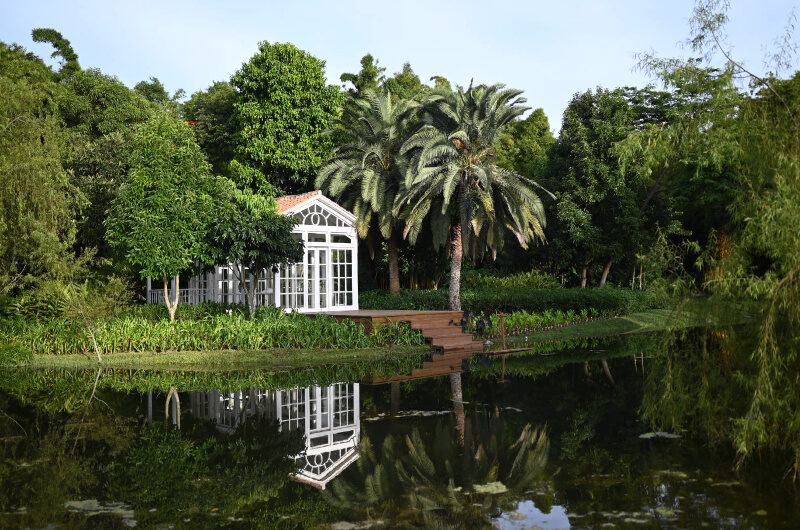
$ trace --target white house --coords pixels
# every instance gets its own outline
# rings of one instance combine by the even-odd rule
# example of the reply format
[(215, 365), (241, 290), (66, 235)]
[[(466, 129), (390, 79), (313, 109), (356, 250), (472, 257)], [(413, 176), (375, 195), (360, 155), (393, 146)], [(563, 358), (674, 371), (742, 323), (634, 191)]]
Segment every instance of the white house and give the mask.
[(360, 441), (360, 418), (359, 383), (337, 383), (327, 386), (315, 386), (281, 390), (260, 390), (254, 389), (231, 392), (210, 391), (189, 393), (190, 411), (195, 418), (213, 421), (220, 432), (232, 433), (241, 423), (249, 418), (276, 420), (280, 430), (299, 431), (303, 433), (305, 441), (305, 450), (300, 454), (294, 456), (298, 470), (291, 476), (296, 480), (322, 489), (358, 458), (358, 445)]
[[(354, 226), (355, 216), (317, 190), (297, 195), (284, 196), (276, 199), (279, 213), (294, 217), (298, 222), (292, 234), (305, 245), (305, 256), (303, 262), (263, 272), (256, 293), (260, 305), (272, 305), (302, 312), (358, 310), (358, 282), (357, 235)], [(244, 295), (230, 265), (222, 265), (203, 275), (181, 280), (180, 304), (194, 304), (205, 302), (244, 303)], [(147, 303), (164, 303), (163, 289), (147, 279)], [(174, 279), (169, 288), (174, 289)]]

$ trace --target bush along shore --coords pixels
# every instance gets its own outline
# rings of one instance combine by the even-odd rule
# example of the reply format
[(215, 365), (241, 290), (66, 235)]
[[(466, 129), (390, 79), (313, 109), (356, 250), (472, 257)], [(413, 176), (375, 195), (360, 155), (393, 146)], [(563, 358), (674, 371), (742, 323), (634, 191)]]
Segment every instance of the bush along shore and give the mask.
[[(96, 337), (101, 354), (132, 352), (200, 351), (219, 350), (314, 349), (351, 349), (385, 347), (397, 345), (410, 346), (424, 345), (424, 338), (405, 324), (396, 324), (368, 333), (363, 326), (351, 321), (338, 321), (330, 316), (320, 315), (313, 317), (296, 313), (288, 313), (276, 308), (264, 308), (249, 318), (241, 308), (224, 307), (218, 304), (205, 304), (180, 308), (178, 320), (171, 323), (161, 314), (165, 309), (161, 306), (133, 306), (98, 329)], [(4, 319), (0, 325), (0, 350), (8, 357), (25, 357), (24, 353), (44, 355), (92, 354), (93, 350), (92, 340), (86, 328), (78, 323), (62, 318), (47, 318), (31, 316), (16, 316)]]
[[(579, 315), (582, 311), (594, 311), (605, 316), (616, 316), (653, 309), (670, 307), (675, 301), (668, 296), (645, 291), (609, 288), (600, 289), (562, 288), (528, 289), (513, 287), (492, 286), (477, 288), (464, 288), (461, 292), (462, 309), (477, 314), (494, 314), (502, 312), (508, 313), (518, 311), (541, 313), (548, 311), (571, 311)], [(361, 309), (444, 310), (448, 308), (448, 292), (444, 289), (439, 290), (403, 290), (399, 296), (391, 296), (385, 291), (363, 291), (359, 293), (359, 301)]]

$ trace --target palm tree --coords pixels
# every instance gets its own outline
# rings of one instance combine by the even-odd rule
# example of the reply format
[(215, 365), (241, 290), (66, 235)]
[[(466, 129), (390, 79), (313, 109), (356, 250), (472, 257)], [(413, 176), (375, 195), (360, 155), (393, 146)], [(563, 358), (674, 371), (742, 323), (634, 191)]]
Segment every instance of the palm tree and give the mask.
[(425, 223), (432, 227), (435, 246), (450, 244), (452, 262), (450, 280), (449, 302), (451, 310), (460, 310), (460, 282), (462, 258), (469, 251), (474, 256), (489, 248), (494, 257), (502, 244), (505, 230), (510, 230), (524, 248), (533, 239), (544, 239), (545, 216), (541, 201), (534, 189), (539, 185), (525, 176), (496, 166), (493, 146), (502, 127), (528, 110), (519, 90), (507, 89), (499, 84), (490, 86), (482, 85), (454, 91), (434, 91), (424, 100), (425, 122), (404, 144), (401, 153), (410, 155), (410, 164), (405, 185), (407, 190), (398, 205), (397, 214), (407, 222), (404, 235), (414, 241)]
[(396, 198), (404, 191), (406, 164), (400, 150), (408, 136), (408, 124), (420, 106), (417, 102), (401, 99), (393, 102), (390, 91), (385, 90), (378, 92), (366, 90), (356, 98), (349, 98), (337, 127), (330, 133), (343, 136), (348, 141), (335, 149), (329, 161), (320, 168), (316, 181), (316, 187), (324, 191), (354, 213), (359, 236), (365, 239), (370, 230), (376, 228), (387, 241), (389, 265), (390, 294), (399, 294), (398, 240), (400, 236), (401, 221), (394, 214)]
[(390, 519), (396, 523), (402, 521), (406, 527), (442, 528), (489, 527), (493, 516), (525, 497), (532, 488), (548, 488), (551, 479), (548, 475), (549, 435), (547, 427), (528, 424), (518, 430), (519, 426), (507, 421), (496, 411), (475, 411), (467, 418), (464, 439), (453, 439), (453, 429), (459, 429), (456, 418), (444, 418), (425, 429), (415, 428), (406, 435), (388, 434), (377, 448), (367, 436), (362, 437), (357, 465), (329, 485), (322, 495), (332, 505), (366, 515), (369, 519)]

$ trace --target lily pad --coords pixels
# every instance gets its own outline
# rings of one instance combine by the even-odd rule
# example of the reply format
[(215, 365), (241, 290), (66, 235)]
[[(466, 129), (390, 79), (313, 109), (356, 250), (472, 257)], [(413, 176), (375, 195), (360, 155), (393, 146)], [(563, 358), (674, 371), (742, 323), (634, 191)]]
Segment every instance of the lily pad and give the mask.
[(673, 439), (681, 438), (681, 436), (677, 434), (660, 431), (653, 431), (639, 435), (639, 439), (652, 439), (656, 438)]
[(504, 493), (508, 491), (507, 487), (501, 482), (492, 482), (487, 484), (475, 485), (474, 484), (473, 488), (476, 493), (487, 494), (499, 494)]

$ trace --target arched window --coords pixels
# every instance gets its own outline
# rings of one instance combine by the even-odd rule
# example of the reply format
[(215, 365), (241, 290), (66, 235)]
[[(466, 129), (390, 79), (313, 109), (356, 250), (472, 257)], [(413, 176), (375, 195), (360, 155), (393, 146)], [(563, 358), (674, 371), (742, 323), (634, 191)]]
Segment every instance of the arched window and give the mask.
[(342, 220), (328, 210), (317, 204), (313, 204), (307, 208), (293, 215), (300, 225), (315, 226), (332, 226), (343, 227), (347, 226)]

